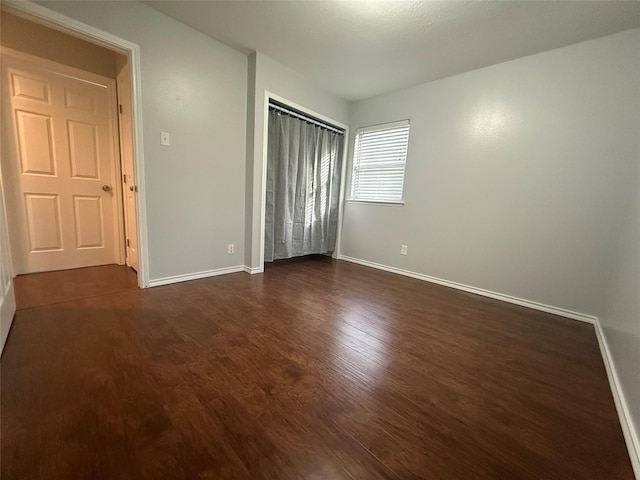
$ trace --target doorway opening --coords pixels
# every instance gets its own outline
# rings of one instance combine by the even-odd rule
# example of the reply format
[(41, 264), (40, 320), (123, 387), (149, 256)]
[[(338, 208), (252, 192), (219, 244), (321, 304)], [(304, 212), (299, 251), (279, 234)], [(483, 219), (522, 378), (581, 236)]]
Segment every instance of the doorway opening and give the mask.
[(1, 44), (3, 93), (2, 104), (3, 126), (2, 179), (9, 226), (11, 254), (14, 275), (114, 264), (130, 267), (136, 274), (138, 287), (147, 287), (146, 258), (146, 238), (143, 193), (142, 153), (135, 77), (139, 78), (136, 46), (97, 31), (35, 5), (3, 7)]

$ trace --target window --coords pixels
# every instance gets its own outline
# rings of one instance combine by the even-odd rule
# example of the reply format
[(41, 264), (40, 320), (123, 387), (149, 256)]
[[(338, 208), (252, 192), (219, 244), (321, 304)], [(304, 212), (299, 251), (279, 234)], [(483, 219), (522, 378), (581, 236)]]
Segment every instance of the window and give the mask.
[(409, 120), (397, 122), (357, 129), (355, 141), (352, 182), (351, 187), (351, 200), (356, 200), (376, 202), (402, 202), (403, 186), (409, 134)]

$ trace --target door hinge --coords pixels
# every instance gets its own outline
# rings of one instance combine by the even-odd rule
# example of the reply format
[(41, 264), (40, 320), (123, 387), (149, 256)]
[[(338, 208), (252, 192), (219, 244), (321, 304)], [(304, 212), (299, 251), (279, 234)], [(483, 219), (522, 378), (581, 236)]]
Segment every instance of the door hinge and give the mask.
[(122, 104), (119, 104), (119, 113), (122, 114), (123, 112), (123, 108)]
[(129, 247), (130, 247), (130, 243), (129, 239), (126, 239), (126, 246)]

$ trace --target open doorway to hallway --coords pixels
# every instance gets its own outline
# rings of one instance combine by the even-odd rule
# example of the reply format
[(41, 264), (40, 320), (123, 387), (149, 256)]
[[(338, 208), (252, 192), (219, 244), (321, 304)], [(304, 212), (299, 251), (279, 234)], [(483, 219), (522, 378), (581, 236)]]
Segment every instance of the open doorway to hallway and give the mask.
[(3, 11), (2, 20), (2, 170), (14, 274), (21, 274), (61, 270), (111, 264), (127, 265), (138, 272), (138, 236), (135, 204), (137, 191), (134, 165), (130, 69), (126, 55)]

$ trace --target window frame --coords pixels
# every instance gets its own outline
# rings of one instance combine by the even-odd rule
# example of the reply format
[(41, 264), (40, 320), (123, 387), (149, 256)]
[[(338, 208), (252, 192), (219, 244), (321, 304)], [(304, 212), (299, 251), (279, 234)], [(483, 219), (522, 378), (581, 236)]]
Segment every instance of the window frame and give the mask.
[[(405, 203), (404, 199), (405, 193), (406, 166), (409, 154), (408, 155), (410, 131), (410, 119), (406, 119), (397, 121), (360, 127), (356, 130), (353, 145), (353, 156), (352, 160), (349, 190), (349, 196), (346, 201), (349, 203), (388, 206), (403, 206)], [(404, 158), (402, 176), (402, 189), (400, 199), (387, 200), (382, 198), (370, 198), (354, 197), (354, 186), (356, 182), (356, 171), (359, 165), (358, 158), (358, 137), (364, 132), (371, 132), (397, 129), (408, 127), (407, 137), (406, 152)]]

